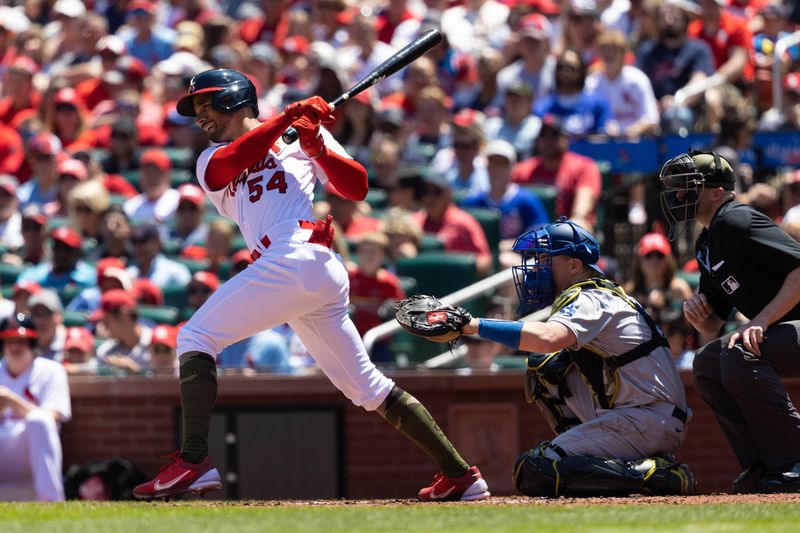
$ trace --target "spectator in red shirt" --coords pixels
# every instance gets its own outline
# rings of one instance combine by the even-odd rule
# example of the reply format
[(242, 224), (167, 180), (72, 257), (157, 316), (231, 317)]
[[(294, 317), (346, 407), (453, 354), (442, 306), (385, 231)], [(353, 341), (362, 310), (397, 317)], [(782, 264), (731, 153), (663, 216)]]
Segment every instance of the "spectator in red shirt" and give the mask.
[(383, 98), (382, 103), (382, 107), (386, 108), (393, 107), (401, 107), (407, 116), (411, 116), (415, 114), (417, 104), (424, 89), (432, 86), (436, 86), (437, 82), (436, 73), (436, 65), (428, 58), (424, 56), (410, 64), (404, 75), (404, 85), (402, 90)]
[(592, 160), (568, 150), (568, 139), (560, 119), (554, 115), (545, 115), (542, 120), (542, 128), (535, 145), (537, 155), (517, 164), (512, 171), (512, 181), (521, 184), (556, 186), (558, 190), (555, 209), (556, 216), (566, 215), (577, 224), (591, 231), (596, 221), (596, 206), (601, 190), (601, 177), (598, 167)]
[(0, 101), (0, 120), (3, 124), (10, 125), (18, 113), (27, 110), (37, 110), (41, 100), (39, 93), (34, 89), (32, 81), (33, 74), (38, 71), (38, 67), (34, 61), (26, 56), (18, 56), (10, 65), (4, 78), (3, 91), (7, 96)]
[(287, 35), (289, 25), (288, 0), (262, 0), (259, 2), (263, 15), (261, 16), (247, 19), (243, 21), (239, 29), (239, 36), (246, 44), (251, 45), (257, 42), (267, 42), (278, 48), (282, 46), (283, 42)]
[(752, 46), (752, 35), (747, 26), (747, 21), (727, 11), (725, 7), (725, 0), (698, 0), (701, 11), (700, 17), (689, 24), (688, 33), (690, 37), (699, 39), (707, 43), (711, 49), (715, 64), (716, 73), (732, 83), (746, 83), (752, 81), (754, 72), (754, 67), (751, 56)]
[(376, 28), (378, 32), (378, 39), (383, 43), (391, 44), (394, 33), (398, 25), (404, 21), (416, 18), (412, 12), (407, 8), (408, 0), (389, 0), (387, 7), (377, 15)]
[(0, 122), (0, 174), (8, 174), (16, 176), (25, 162), (25, 152), (22, 139), (15, 129)]
[[(350, 302), (354, 309), (353, 321), (358, 331), (362, 336), (369, 330), (388, 320), (391, 315), (388, 311), (394, 302), (403, 299), (405, 295), (398, 279), (395, 275), (383, 268), (387, 255), (389, 240), (385, 234), (380, 232), (373, 232), (362, 235), (357, 248), (359, 264), (349, 269), (350, 289)], [(392, 355), (388, 348), (388, 344), (385, 340), (374, 347), (372, 353), (373, 362), (392, 362)]]
[(479, 274), (484, 275), (490, 273), (493, 265), (493, 258), (485, 235), (479, 223), (468, 213), (460, 209), (453, 203), (451, 186), (444, 177), (433, 173), (426, 173), (423, 177), (423, 181), (421, 193), (423, 209), (412, 215), (414, 222), (422, 228), (423, 232), (433, 234), (444, 243), (444, 250), (458, 252), (467, 252), (476, 254), (476, 267)]
[(50, 129), (59, 139), (66, 150), (72, 151), (91, 147), (94, 143), (94, 136), (92, 132), (86, 129), (86, 109), (74, 89), (65, 87), (57, 92), (53, 100), (53, 113), (49, 114), (50, 120)]

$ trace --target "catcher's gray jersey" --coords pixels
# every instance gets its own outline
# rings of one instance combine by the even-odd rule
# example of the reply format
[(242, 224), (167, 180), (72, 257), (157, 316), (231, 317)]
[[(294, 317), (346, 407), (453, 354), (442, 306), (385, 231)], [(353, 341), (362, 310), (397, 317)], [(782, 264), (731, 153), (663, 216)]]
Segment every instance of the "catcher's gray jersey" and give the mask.
[[(641, 314), (621, 298), (606, 289), (584, 288), (576, 299), (552, 315), (548, 320), (563, 324), (575, 334), (577, 341), (570, 349), (586, 348), (594, 352), (609, 356), (621, 355), (649, 340), (652, 334), (649, 326)], [(687, 405), (684, 388), (667, 347), (657, 347), (650, 356), (642, 357), (617, 369), (617, 381), (607, 369), (605, 378), (607, 395), (613, 407), (618, 408), (642, 406), (658, 402), (666, 402), (687, 411)], [(575, 414), (583, 421), (597, 416), (588, 412), (588, 405), (574, 405)], [(601, 409), (595, 400), (594, 411)]]

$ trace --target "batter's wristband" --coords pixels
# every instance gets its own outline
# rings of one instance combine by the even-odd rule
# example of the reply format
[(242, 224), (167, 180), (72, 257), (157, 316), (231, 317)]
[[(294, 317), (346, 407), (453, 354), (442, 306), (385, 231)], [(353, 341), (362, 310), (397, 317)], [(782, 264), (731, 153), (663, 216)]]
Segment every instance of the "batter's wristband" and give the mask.
[(521, 334), (523, 327), (523, 323), (519, 321), (513, 321), (486, 319), (479, 319), (478, 332), (478, 336), (484, 339), (500, 343), (515, 349), (519, 349)]

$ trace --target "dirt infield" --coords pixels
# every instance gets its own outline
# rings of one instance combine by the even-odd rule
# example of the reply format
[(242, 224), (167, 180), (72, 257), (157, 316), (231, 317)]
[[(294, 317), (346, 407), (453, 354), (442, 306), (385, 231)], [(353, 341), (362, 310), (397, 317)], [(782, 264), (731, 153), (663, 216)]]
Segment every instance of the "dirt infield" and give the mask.
[[(445, 502), (423, 505), (483, 505), (487, 506), (506, 505), (550, 506), (582, 506), (597, 505), (610, 506), (633, 505), (685, 505), (730, 504), (763, 504), (800, 503), (800, 494), (744, 494), (740, 495), (720, 494), (705, 494), (690, 496), (641, 496), (596, 498), (531, 498), (520, 496), (511, 496), (491, 497), (485, 500), (474, 502)], [(290, 500), (268, 501), (235, 501), (195, 500), (193, 504), (206, 505), (212, 507), (267, 507), (352, 506), (367, 507), (371, 506), (422, 505), (419, 501), (411, 499), (383, 499), (381, 500)], [(179, 505), (179, 503), (152, 502), (151, 505)]]

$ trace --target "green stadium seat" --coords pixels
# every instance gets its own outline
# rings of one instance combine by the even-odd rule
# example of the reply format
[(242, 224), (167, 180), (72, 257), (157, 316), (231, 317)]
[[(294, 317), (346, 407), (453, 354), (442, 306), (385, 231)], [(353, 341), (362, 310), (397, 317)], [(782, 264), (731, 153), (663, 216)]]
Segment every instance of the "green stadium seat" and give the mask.
[(474, 255), (448, 252), (428, 252), (413, 258), (401, 258), (396, 261), (396, 272), (398, 276), (411, 277), (416, 279), (417, 283), (416, 293), (429, 294), (439, 297), (447, 295), (475, 282), (478, 280)]
[(499, 366), (503, 370), (508, 370), (527, 369), (527, 358), (523, 356), (518, 356), (508, 355), (506, 356), (498, 356), (494, 358), (493, 362)]
[(83, 287), (76, 286), (72, 285), (73, 286), (68, 286), (58, 291), (59, 296), (62, 303), (65, 306), (80, 293), (83, 289)]
[(52, 217), (48, 219), (47, 226), (50, 230), (61, 227), (70, 226), (72, 221), (67, 217)]
[(172, 188), (176, 188), (183, 184), (191, 182), (194, 174), (190, 171), (185, 169), (175, 169), (173, 168), (170, 173), (170, 182)]
[(182, 241), (176, 239), (172, 239), (162, 243), (162, 252), (167, 256), (179, 256), (183, 245)]
[(428, 234), (424, 234), (418, 246), (418, 253), (424, 253), (438, 251), (444, 251), (444, 243), (436, 235)]
[(677, 271), (676, 276), (686, 281), (690, 286), (695, 291), (699, 285), (700, 279), (700, 272), (689, 272)]
[(559, 190), (554, 186), (532, 185), (523, 185), (524, 188), (537, 196), (545, 208), (551, 221), (554, 221), (556, 217), (555, 210), (555, 201)]
[(370, 206), (373, 209), (377, 209), (385, 207), (387, 199), (387, 194), (385, 190), (379, 189), (369, 189), (365, 200)]
[(232, 241), (230, 253), (232, 255), (240, 250), (249, 249), (245, 240), (242, 236), (237, 234), (234, 237)]
[(180, 308), (179, 320), (178, 324), (189, 320), (193, 315), (195, 311), (195, 310), (189, 307), (185, 307), (181, 309)]
[(497, 271), (499, 267), (499, 244), (501, 239), (500, 226), (501, 215), (499, 210), (483, 208), (466, 208), (465, 210), (469, 213), (480, 223), (488, 242), (489, 248), (492, 253), (494, 266), (493, 270)]
[(178, 256), (177, 257), (173, 256), (170, 259), (187, 267), (192, 275), (200, 271), (206, 270), (209, 266), (209, 261), (205, 259), (202, 260), (190, 259)]
[(187, 306), (187, 287), (183, 285), (171, 285), (162, 288), (162, 292), (164, 296), (164, 305), (180, 308)]
[(89, 313), (73, 311), (64, 311), (63, 316), (63, 320), (64, 326), (69, 327), (84, 327), (88, 322)]
[(122, 205), (126, 202), (128, 198), (125, 196), (121, 194), (111, 194), (110, 196), (112, 205)]
[(222, 281), (227, 280), (230, 276), (232, 271), (233, 265), (230, 260), (224, 260), (219, 264), (217, 272), (218, 277)]
[(402, 276), (398, 276), (398, 280), (405, 294), (409, 295), (411, 294), (415, 294), (417, 289), (417, 283), (416, 279), (412, 277)]
[(0, 295), (1, 293), (3, 298), (10, 299), (12, 296), (13, 289), (13, 285), (8, 285), (1, 288), (0, 289)]
[(13, 285), (16, 281), (20, 273), (27, 269), (31, 265), (15, 265), (7, 263), (0, 263), (0, 284), (7, 286)]
[(180, 316), (180, 312), (179, 308), (171, 306), (137, 305), (137, 311), (140, 318), (148, 319), (158, 324), (165, 324), (174, 325), (178, 324)]
[(173, 168), (188, 169), (193, 169), (195, 164), (193, 151), (189, 148), (179, 147), (162, 147), (161, 149), (167, 154), (171, 162)]

